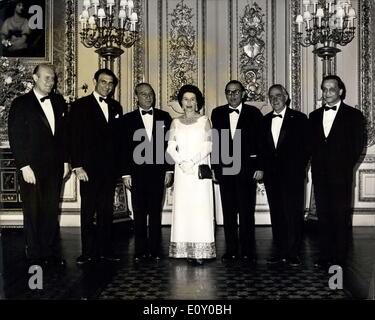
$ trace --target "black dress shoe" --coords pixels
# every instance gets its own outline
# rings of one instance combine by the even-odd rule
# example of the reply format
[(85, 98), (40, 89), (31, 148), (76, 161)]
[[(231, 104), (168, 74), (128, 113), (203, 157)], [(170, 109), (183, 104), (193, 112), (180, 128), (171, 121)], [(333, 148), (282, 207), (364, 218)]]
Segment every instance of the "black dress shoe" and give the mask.
[(64, 267), (66, 266), (66, 262), (63, 258), (54, 256), (50, 256), (52, 257), (49, 257), (44, 260), (44, 264), (48, 266), (60, 267)]
[(152, 261), (159, 262), (162, 258), (163, 257), (159, 254), (150, 254), (149, 257)]
[(222, 261), (225, 262), (233, 262), (237, 260), (238, 258), (238, 256), (234, 254), (231, 254), (225, 253), (221, 258)]
[(204, 260), (202, 259), (195, 259), (194, 263), (195, 261), (195, 264), (199, 265), (203, 265), (204, 264)]
[(279, 264), (287, 262), (285, 258), (275, 256), (271, 256), (268, 260), (267, 258), (267, 264), (271, 264), (271, 265), (275, 264)]
[(92, 258), (87, 256), (82, 255), (80, 256), (76, 259), (76, 264), (80, 265), (84, 265), (89, 263), (92, 262)]
[(145, 254), (141, 254), (143, 255), (135, 255), (133, 259), (135, 263), (138, 263), (142, 261), (146, 260), (146, 258), (147, 258)]
[(327, 269), (331, 264), (332, 263), (325, 259), (320, 259), (314, 262), (314, 267), (318, 268)]
[(287, 259), (287, 262), (289, 266), (293, 267), (297, 267), (301, 265), (301, 261), (300, 261), (299, 257), (295, 256), (297, 257), (291, 257)]
[(244, 263), (248, 264), (255, 265), (257, 261), (256, 257), (255, 257), (252, 255), (241, 255), (241, 261)]
[(100, 255), (100, 260), (107, 262), (120, 262), (121, 259), (119, 257), (112, 255), (102, 255), (101, 257)]

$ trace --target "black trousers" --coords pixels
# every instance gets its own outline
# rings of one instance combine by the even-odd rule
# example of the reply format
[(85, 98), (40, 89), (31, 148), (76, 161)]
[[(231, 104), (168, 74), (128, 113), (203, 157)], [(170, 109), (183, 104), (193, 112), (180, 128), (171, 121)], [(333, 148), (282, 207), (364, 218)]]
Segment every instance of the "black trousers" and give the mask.
[[(233, 255), (237, 255), (240, 250), (241, 255), (255, 256), (255, 219), (254, 215), (255, 209), (256, 187), (256, 182), (249, 176), (238, 175), (236, 176), (222, 176), (219, 181), (220, 187), (222, 208), (223, 212), (224, 229), (226, 246), (226, 253)], [(239, 233), (238, 231), (237, 214), (239, 218)]]
[(29, 184), (24, 181), (21, 173), (19, 177), (21, 195), (23, 207), (24, 228), (26, 244), (26, 256), (30, 259), (39, 259), (54, 256), (59, 257), (61, 254), (58, 216), (60, 211), (59, 206), (61, 186), (63, 176), (62, 171), (58, 169), (54, 170), (50, 170), (46, 169), (42, 174), (34, 171), (36, 178), (36, 185)]
[(304, 178), (290, 180), (293, 178), (285, 179), (276, 174), (265, 177), (264, 181), (268, 200), (270, 208), (270, 214), (272, 227), (273, 239), (276, 251), (275, 249), (274, 255), (281, 258), (293, 258), (298, 256), (302, 240), (303, 230), (304, 206)]
[(318, 179), (313, 177), (314, 192), (315, 196), (317, 212), (320, 244), (320, 250), (321, 258), (333, 262), (344, 263), (346, 258), (348, 242), (349, 237), (351, 212), (352, 192), (352, 179), (337, 181), (330, 179)]
[[(161, 219), (164, 191), (164, 175), (156, 178), (148, 177), (147, 180), (141, 177), (133, 176), (132, 179), (132, 188), (131, 192), (132, 198), (132, 204), (134, 215), (135, 247), (135, 254), (138, 255), (148, 254), (157, 255), (161, 254), (160, 241), (161, 243)], [(148, 228), (147, 225), (147, 216), (148, 218)]]
[[(96, 176), (92, 174), (89, 174), (89, 181), (87, 182), (80, 181), (81, 207), (81, 233), (82, 255), (86, 257), (107, 256), (112, 254), (111, 237), (111, 232), (113, 217), (113, 208), (115, 185), (115, 180), (112, 175), (104, 175)], [(94, 223), (96, 220), (96, 226)]]

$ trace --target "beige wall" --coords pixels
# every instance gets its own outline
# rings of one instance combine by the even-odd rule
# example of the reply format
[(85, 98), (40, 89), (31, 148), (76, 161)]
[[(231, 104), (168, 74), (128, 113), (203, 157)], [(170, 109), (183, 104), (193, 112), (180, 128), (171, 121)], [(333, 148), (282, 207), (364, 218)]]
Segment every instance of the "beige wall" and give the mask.
[[(157, 105), (177, 117), (181, 110), (172, 95), (179, 83), (172, 75), (177, 75), (179, 70), (202, 89), (206, 98), (206, 114), (210, 115), (213, 108), (225, 103), (224, 86), (231, 79), (239, 79), (250, 87), (250, 81), (243, 78), (250, 69), (259, 70), (254, 84), (262, 89), (260, 95), (254, 96), (250, 103), (260, 108), (264, 114), (270, 110), (267, 98), (267, 88), (275, 82), (284, 84), (289, 91), (292, 99), (292, 107), (299, 109), (307, 114), (314, 110), (320, 98), (320, 80), (322, 76), (322, 63), (312, 52), (313, 48), (302, 48), (296, 44), (293, 33), (295, 15), (300, 12), (301, 1), (297, 0), (183, 0), (186, 12), (177, 19), (180, 0), (140, 0), (135, 2), (140, 17), (139, 30), (139, 39), (134, 47), (127, 49), (115, 65), (115, 71), (121, 79), (117, 94), (125, 113), (133, 110), (134, 101), (133, 90), (135, 84), (142, 81), (150, 82), (157, 93)], [(336, 73), (342, 77), (347, 87), (347, 103), (365, 111), (370, 124), (374, 127), (374, 111), (369, 109), (373, 108), (375, 97), (375, 85), (367, 82), (370, 75), (374, 72), (375, 56), (375, 5), (369, 0), (353, 0), (352, 3), (360, 17), (356, 22), (358, 26), (354, 40), (339, 53), (335, 62)], [(356, 213), (354, 223), (375, 225), (375, 144), (367, 149), (367, 155), (357, 170), (354, 203)], [(75, 96), (79, 97), (85, 94), (81, 87), (86, 83), (89, 87), (86, 95), (93, 91), (93, 73), (102, 65), (93, 48), (87, 49), (80, 43), (79, 36), (78, 12), (81, 12), (81, 2), (67, 1), (72, 4), (73, 24), (66, 29), (67, 35), (73, 35), (75, 61), (68, 61), (76, 70), (73, 80), (75, 88)], [(73, 177), (67, 185), (62, 206), (67, 214), (62, 215), (63, 223), (67, 225), (77, 225), (79, 220), (78, 212), (80, 200), (78, 187)], [(246, 37), (256, 37), (264, 43), (261, 59), (255, 62), (245, 55)], [(249, 18), (251, 14), (246, 15), (246, 9), (254, 8), (256, 2), (259, 7), (259, 19), (248, 23), (263, 24), (265, 30), (251, 35), (249, 27), (243, 29), (243, 17)], [(257, 223), (269, 223), (267, 199), (264, 194), (258, 192)], [(171, 209), (171, 193), (168, 189), (163, 222), (168, 223)], [(310, 204), (310, 182), (307, 188), (306, 207)], [(174, 58), (177, 53), (186, 54), (185, 58)], [(173, 35), (182, 36), (179, 43)], [(181, 25), (191, 29), (185, 33)], [(367, 37), (365, 30), (370, 30)]]
[[(214, 107), (225, 103), (224, 86), (231, 79), (239, 79), (243, 81), (249, 60), (241, 61), (244, 50), (243, 36), (247, 35), (248, 29), (241, 29), (241, 19), (245, 14), (246, 7), (253, 7), (254, 1), (240, 0), (229, 1), (225, 0), (185, 0), (183, 3), (192, 15), (191, 19), (178, 19), (191, 28), (193, 38), (187, 39), (192, 65), (181, 63), (180, 70), (185, 70), (191, 80), (201, 88), (206, 98), (206, 112), (209, 116)], [(260, 18), (265, 30), (255, 35), (264, 42), (263, 62), (255, 66), (262, 69), (256, 83), (263, 87), (263, 97), (254, 99), (250, 103), (260, 108), (263, 113), (267, 113), (270, 109), (266, 94), (268, 87), (273, 83), (281, 83), (287, 87), (292, 97), (292, 106), (307, 114), (314, 110), (320, 97), (320, 80), (322, 76), (322, 63), (312, 52), (313, 48), (301, 48), (295, 44), (292, 35), (294, 15), (300, 11), (298, 7), (299, 1), (285, 0), (258, 0)], [(170, 112), (172, 116), (177, 116), (181, 111), (175, 100), (170, 97), (173, 90), (173, 74), (176, 70), (173, 65), (181, 61), (173, 60), (173, 41), (172, 32), (189, 37), (177, 24), (172, 25), (174, 17), (178, 14), (178, 6), (181, 0), (140, 0), (138, 9), (141, 14), (139, 45), (125, 51), (115, 68), (120, 78), (120, 89), (118, 95), (125, 112), (133, 110), (133, 88), (135, 83), (142, 81), (150, 82), (156, 91), (159, 107)], [(354, 200), (354, 205), (356, 210), (355, 223), (366, 224), (375, 224), (375, 216), (367, 211), (375, 207), (375, 164), (373, 160), (375, 153), (373, 145), (367, 152), (366, 162), (361, 164), (357, 172)], [(347, 103), (357, 107), (360, 102), (360, 69), (361, 65), (360, 46), (360, 35), (358, 30), (355, 39), (339, 53), (335, 62), (336, 73), (342, 77), (347, 87)], [(92, 49), (87, 49), (78, 43), (78, 85), (89, 84), (89, 93), (92, 89), (92, 75), (100, 61)], [(269, 223), (267, 199), (265, 195), (258, 192), (257, 223)], [(169, 189), (164, 214), (164, 222), (169, 223), (171, 204), (171, 193)], [(310, 182), (307, 187), (306, 207), (310, 205)], [(361, 11), (358, 1), (351, 1), (357, 12)], [(294, 51), (297, 47), (300, 55), (296, 57)], [(219, 213), (218, 221), (222, 220)], [(78, 95), (84, 94), (79, 90)]]

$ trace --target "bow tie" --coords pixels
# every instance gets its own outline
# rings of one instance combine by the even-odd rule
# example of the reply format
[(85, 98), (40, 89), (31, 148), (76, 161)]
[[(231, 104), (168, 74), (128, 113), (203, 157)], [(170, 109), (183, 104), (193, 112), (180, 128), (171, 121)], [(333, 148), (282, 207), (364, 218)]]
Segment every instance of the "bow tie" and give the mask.
[(282, 118), (282, 115), (280, 114), (272, 114), (272, 119), (276, 117)]
[(152, 109), (148, 111), (143, 110), (141, 111), (142, 115), (146, 115), (147, 114), (152, 115), (153, 114)]
[(331, 110), (336, 111), (337, 110), (337, 106), (330, 107), (326, 105), (322, 108), (324, 108), (324, 111), (328, 111)]
[(229, 109), (229, 113), (236, 112), (238, 114), (239, 114), (239, 110), (238, 109), (230, 108)]
[(52, 98), (48, 95), (49, 96), (45, 96), (41, 98), (40, 97), (40, 101), (43, 103), (46, 99), (50, 99)]
[(99, 97), (99, 101), (101, 102), (105, 101), (104, 102), (108, 104), (108, 98)]

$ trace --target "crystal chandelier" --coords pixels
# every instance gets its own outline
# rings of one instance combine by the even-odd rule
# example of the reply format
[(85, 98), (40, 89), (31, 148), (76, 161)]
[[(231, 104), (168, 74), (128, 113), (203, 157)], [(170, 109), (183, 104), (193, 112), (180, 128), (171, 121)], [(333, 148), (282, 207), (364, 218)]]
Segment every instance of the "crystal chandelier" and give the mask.
[(297, 15), (296, 22), (298, 28), (297, 33), (297, 37), (299, 44), (305, 47), (321, 44), (324, 45), (312, 51), (323, 59), (323, 75), (327, 75), (331, 74), (331, 59), (341, 50), (335, 47), (337, 45), (344, 46), (351, 42), (355, 35), (355, 26), (354, 21), (356, 18), (356, 14), (350, 0), (344, 1), (326, 0), (303, 0), (304, 11), (303, 15)]
[(113, 69), (113, 65), (114, 59), (120, 56), (124, 51), (120, 47), (130, 48), (134, 43), (136, 39), (136, 24), (138, 21), (137, 13), (133, 11), (134, 3), (132, 0), (121, 0), (117, 6), (114, 0), (108, 0), (104, 1), (94, 0), (83, 0), (83, 10), (79, 18), (81, 26), (81, 30), (80, 34), (82, 43), (85, 47), (90, 48), (94, 47), (99, 55), (105, 59), (107, 68), (108, 61), (110, 64), (110, 68)]

